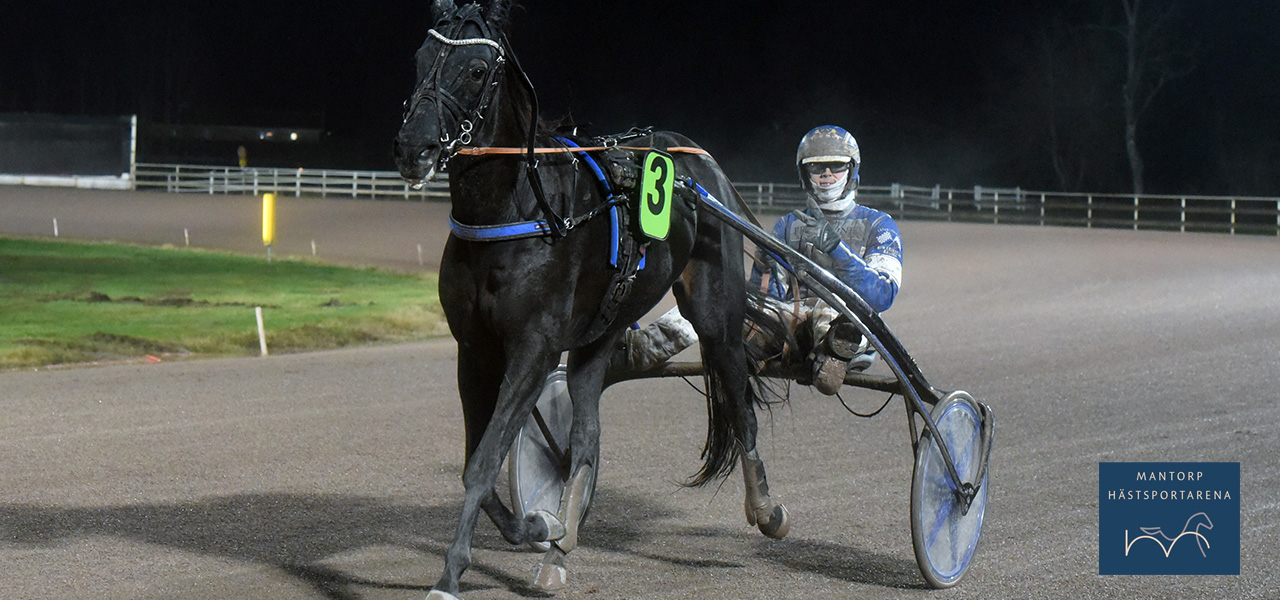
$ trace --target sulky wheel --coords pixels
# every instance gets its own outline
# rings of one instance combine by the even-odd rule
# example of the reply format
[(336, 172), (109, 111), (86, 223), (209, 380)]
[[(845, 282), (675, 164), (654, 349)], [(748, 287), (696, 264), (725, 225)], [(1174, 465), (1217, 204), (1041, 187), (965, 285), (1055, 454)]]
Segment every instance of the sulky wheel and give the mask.
[[(988, 489), (986, 473), (967, 513), (963, 513), (944, 459), (933, 436), (926, 428), (918, 444), (911, 491), (911, 520), (913, 544), (919, 567), (928, 584), (935, 588), (947, 588), (956, 585), (969, 567), (980, 536)], [(988, 414), (964, 391), (950, 393), (936, 405), (931, 414), (942, 440), (955, 463), (956, 470), (962, 481), (973, 483), (978, 473), (985, 453), (983, 446), (983, 414)]]

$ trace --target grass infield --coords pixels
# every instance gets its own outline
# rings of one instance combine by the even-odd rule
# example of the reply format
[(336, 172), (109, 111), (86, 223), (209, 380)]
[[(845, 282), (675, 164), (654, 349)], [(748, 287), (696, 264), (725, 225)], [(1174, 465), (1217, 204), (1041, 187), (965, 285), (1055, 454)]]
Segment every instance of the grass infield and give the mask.
[(260, 353), (254, 307), (262, 306), (269, 352), (294, 352), (380, 342), (418, 340), (448, 333), (438, 301), (436, 274), (405, 274), (369, 268), (355, 269), (291, 260), (274, 260), (198, 250), (0, 238), (0, 369), (129, 359), (246, 356)]

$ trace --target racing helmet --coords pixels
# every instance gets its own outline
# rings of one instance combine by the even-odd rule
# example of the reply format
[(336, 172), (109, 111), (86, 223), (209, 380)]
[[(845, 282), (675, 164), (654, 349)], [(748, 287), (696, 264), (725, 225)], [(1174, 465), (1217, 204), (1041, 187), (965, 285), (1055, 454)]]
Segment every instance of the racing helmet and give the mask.
[(859, 180), (860, 154), (856, 139), (846, 130), (838, 126), (825, 125), (814, 128), (804, 135), (797, 149), (796, 160), (797, 173), (806, 190), (813, 192), (807, 165), (813, 163), (848, 163), (850, 172), (841, 196), (857, 188)]

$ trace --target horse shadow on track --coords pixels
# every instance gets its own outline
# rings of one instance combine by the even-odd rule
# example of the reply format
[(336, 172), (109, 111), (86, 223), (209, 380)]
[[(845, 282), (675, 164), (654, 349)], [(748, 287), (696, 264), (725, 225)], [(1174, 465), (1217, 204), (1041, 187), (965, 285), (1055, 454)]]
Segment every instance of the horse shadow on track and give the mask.
[[(326, 563), (335, 556), (369, 547), (400, 547), (442, 559), (453, 534), (452, 524), (462, 507), (458, 501), (432, 506), (398, 503), (374, 497), (315, 494), (262, 493), (211, 497), (186, 502), (95, 507), (64, 507), (21, 504), (0, 505), (0, 544), (50, 547), (82, 537), (111, 537), (274, 568), (297, 579), (331, 600), (356, 600), (368, 589), (427, 591), (434, 580), (437, 561), (431, 561), (429, 579), (391, 575), (361, 576)], [(681, 518), (669, 506), (653, 504), (634, 495), (601, 487), (584, 530), (583, 547), (625, 554), (684, 567), (738, 569), (748, 566), (732, 559), (706, 559), (732, 540), (745, 540), (750, 556), (752, 532), (723, 528), (672, 527), (669, 522)], [(836, 579), (894, 587), (919, 587), (918, 573), (913, 580), (903, 565), (853, 548), (803, 541), (761, 541), (753, 552), (758, 558), (778, 562), (786, 567)], [(478, 557), (471, 569), (490, 581), (464, 583), (463, 592), (499, 586), (524, 597), (546, 597), (529, 585), (523, 567), (536, 563), (537, 554), (527, 554), (518, 561), (529, 563), (516, 570), (488, 564)], [(491, 526), (477, 530), (476, 550), (513, 551)], [(688, 551), (673, 551), (661, 541), (676, 538), (690, 542)]]
[(786, 539), (778, 541), (765, 541), (761, 543), (757, 554), (760, 558), (778, 563), (792, 570), (817, 574), (831, 579), (890, 588), (911, 589), (928, 589), (915, 562), (910, 560), (881, 555), (865, 550), (842, 545), (803, 539)]
[[(69, 508), (25, 505), (0, 505), (0, 543), (52, 546), (77, 537), (104, 536), (178, 549), (187, 552), (273, 567), (309, 585), (325, 597), (340, 600), (359, 599), (361, 587), (428, 591), (430, 582), (383, 581), (357, 576), (326, 564), (326, 559), (357, 549), (381, 546), (401, 547), (443, 557), (452, 529), (439, 526), (452, 521), (460, 510), (460, 502), (433, 506), (399, 504), (373, 497), (263, 493), (214, 497), (172, 504), (137, 504), (105, 507)], [(518, 592), (527, 586), (503, 572), (477, 565), (476, 569)]]

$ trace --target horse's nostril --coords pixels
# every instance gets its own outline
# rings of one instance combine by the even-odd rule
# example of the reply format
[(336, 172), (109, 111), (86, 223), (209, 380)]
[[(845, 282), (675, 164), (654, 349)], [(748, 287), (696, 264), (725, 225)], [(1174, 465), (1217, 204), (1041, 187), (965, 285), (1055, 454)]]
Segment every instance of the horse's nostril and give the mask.
[(419, 158), (424, 159), (428, 158), (431, 152), (429, 148), (425, 148), (420, 150), (418, 154)]

